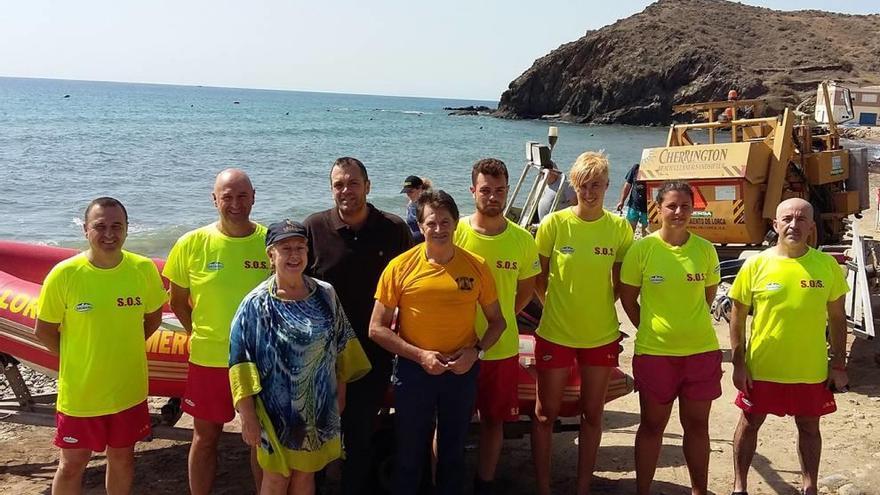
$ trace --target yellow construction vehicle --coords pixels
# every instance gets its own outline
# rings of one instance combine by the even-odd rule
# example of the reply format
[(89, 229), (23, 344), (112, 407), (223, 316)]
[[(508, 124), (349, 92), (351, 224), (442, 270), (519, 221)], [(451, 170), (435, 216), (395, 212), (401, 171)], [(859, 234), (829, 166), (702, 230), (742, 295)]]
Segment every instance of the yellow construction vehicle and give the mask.
[[(762, 100), (731, 100), (673, 106), (675, 112), (703, 114), (704, 122), (671, 125), (665, 146), (643, 150), (638, 178), (647, 184), (649, 218), (652, 228), (659, 228), (658, 205), (651, 199), (666, 180), (683, 180), (690, 183), (695, 194), (695, 211), (690, 222), (691, 231), (717, 244), (724, 245), (753, 246), (772, 240), (771, 220), (780, 201), (792, 197), (800, 197), (812, 202), (816, 211), (817, 234), (814, 244), (839, 243), (845, 230), (844, 218), (869, 207), (866, 166), (851, 163), (849, 151), (841, 147), (839, 135), (833, 117), (824, 127), (811, 120), (812, 115), (785, 109), (782, 115), (769, 117), (737, 118), (744, 107), (752, 107), (756, 116), (761, 111)], [(825, 94), (826, 115), (833, 115), (827, 95), (827, 83), (821, 83), (820, 88)], [(720, 120), (715, 118), (719, 111), (726, 116)]]

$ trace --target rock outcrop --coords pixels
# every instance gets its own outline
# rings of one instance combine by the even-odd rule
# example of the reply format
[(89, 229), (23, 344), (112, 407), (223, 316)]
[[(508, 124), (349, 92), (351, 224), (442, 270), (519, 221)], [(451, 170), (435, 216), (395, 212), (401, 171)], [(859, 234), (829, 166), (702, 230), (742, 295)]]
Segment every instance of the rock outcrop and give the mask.
[(735, 88), (742, 98), (766, 98), (769, 111), (776, 111), (787, 105), (795, 105), (816, 91), (818, 82), (828, 79), (859, 86), (880, 83), (880, 15), (848, 15), (814, 11), (784, 12), (720, 0), (660, 0), (639, 13), (598, 30), (588, 32), (580, 39), (563, 45), (537, 61), (502, 94), (496, 116), (510, 118), (546, 118), (585, 123), (664, 124), (672, 121), (672, 105), (683, 103), (726, 99), (727, 91)]

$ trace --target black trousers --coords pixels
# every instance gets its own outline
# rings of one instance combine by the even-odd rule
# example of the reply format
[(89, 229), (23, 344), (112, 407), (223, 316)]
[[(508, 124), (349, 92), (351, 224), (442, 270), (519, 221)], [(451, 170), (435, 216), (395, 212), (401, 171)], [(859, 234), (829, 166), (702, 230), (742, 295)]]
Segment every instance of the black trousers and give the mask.
[(375, 493), (376, 479), (372, 468), (375, 455), (373, 440), (378, 412), (390, 383), (392, 365), (390, 360), (373, 359), (373, 369), (366, 375), (357, 381), (347, 384), (345, 407), (342, 416), (342, 431), (346, 458), (342, 464), (342, 495), (370, 495)]

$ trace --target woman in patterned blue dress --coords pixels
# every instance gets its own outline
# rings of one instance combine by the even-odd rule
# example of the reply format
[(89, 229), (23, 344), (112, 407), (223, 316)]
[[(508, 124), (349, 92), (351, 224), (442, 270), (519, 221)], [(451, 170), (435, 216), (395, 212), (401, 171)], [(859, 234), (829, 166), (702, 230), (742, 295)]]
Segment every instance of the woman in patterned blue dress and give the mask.
[(358, 379), (370, 369), (369, 363), (350, 325), (331, 284), (304, 275), (308, 252), (306, 230), (300, 223), (286, 220), (269, 226), (266, 239), (267, 251), (275, 273), (244, 298), (233, 320), (230, 349), (230, 378), (235, 406), (241, 416), (243, 440), (249, 445), (257, 448), (257, 459), (264, 473), (260, 494), (314, 494), (314, 473), (342, 455), (340, 414), (344, 405), (345, 383)]

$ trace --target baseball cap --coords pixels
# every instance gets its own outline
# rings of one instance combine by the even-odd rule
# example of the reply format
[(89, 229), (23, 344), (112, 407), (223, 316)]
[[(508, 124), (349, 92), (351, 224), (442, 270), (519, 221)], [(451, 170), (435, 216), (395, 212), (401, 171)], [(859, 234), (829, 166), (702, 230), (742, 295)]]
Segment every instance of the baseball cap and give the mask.
[(423, 184), (423, 180), (417, 176), (411, 175), (406, 178), (403, 184), (403, 188), (401, 189), (400, 193), (404, 193), (413, 188), (420, 188)]
[(308, 239), (307, 231), (303, 224), (286, 218), (285, 220), (271, 224), (267, 229), (266, 240), (266, 246), (268, 247), (280, 241), (293, 237), (300, 237), (306, 239)]

